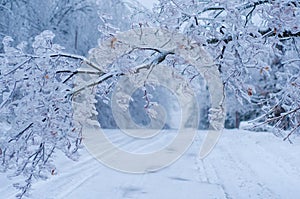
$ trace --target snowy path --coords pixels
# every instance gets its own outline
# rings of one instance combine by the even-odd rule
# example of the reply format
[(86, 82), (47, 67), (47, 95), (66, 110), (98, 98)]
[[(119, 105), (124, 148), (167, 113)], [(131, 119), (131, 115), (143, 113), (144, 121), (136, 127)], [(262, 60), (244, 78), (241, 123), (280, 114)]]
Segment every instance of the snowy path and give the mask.
[[(59, 173), (50, 179), (36, 184), (33, 189), (31, 198), (38, 199), (56, 199), (69, 198), (80, 199), (85, 198), (92, 199), (96, 198), (113, 199), (123, 198), (146, 199), (181, 199), (185, 198), (192, 199), (211, 199), (215, 198), (220, 199), (236, 198), (241, 199), (252, 198), (271, 199), (280, 198), (298, 199), (300, 196), (300, 190), (298, 186), (300, 185), (300, 141), (295, 139), (295, 144), (292, 145), (287, 142), (283, 142), (279, 139), (268, 133), (255, 133), (235, 130), (233, 131), (225, 131), (216, 147), (210, 155), (203, 160), (198, 159), (199, 148), (204, 137), (204, 133), (200, 132), (194, 143), (182, 158), (167, 168), (156, 172), (144, 174), (128, 174), (119, 172), (106, 167), (101, 164), (88, 154), (86, 150), (82, 150), (83, 156), (79, 162), (73, 162), (64, 158), (59, 156), (58, 165)], [(8, 183), (12, 183), (1, 176), (0, 199), (13, 198), (15, 190)], [(130, 142), (119, 139), (116, 133), (116, 139), (122, 147), (133, 148), (138, 151), (152, 145), (138, 144), (131, 144)], [(161, 138), (160, 142), (166, 142), (165, 138)]]

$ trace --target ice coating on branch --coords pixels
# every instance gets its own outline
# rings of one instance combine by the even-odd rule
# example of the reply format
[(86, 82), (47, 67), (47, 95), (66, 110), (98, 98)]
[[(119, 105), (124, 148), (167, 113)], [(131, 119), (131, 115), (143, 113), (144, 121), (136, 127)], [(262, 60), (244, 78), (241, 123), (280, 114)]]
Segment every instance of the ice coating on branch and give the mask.
[(60, 151), (70, 158), (75, 159), (79, 157), (77, 151), (80, 146), (81, 134), (79, 125), (74, 124), (72, 107), (70, 98), (68, 95), (73, 87), (73, 80), (63, 81), (69, 77), (68, 73), (58, 72), (61, 71), (71, 71), (79, 67), (78, 61), (56, 54), (52, 42), (54, 35), (51, 31), (45, 31), (36, 37), (33, 46), (33, 52), (26, 52), (25, 43), (21, 43), (15, 47), (11, 45), (12, 39), (6, 36), (3, 41), (5, 53), (0, 55), (0, 143), (0, 147), (2, 154), (0, 157), (0, 171), (6, 171), (13, 177), (18, 176), (15, 186), (20, 192), (20, 197), (29, 192), (32, 183), (38, 179), (46, 179), (52, 175), (56, 167), (53, 163), (53, 154)]
[[(107, 77), (111, 77), (116, 74), (120, 76), (112, 93), (111, 106), (115, 120), (119, 128), (126, 134), (133, 137), (140, 137), (139, 131), (128, 131), (128, 129), (141, 129), (144, 135), (147, 129), (155, 129), (159, 130), (163, 128), (165, 121), (165, 110), (159, 106), (153, 106), (147, 110), (152, 122), (145, 127), (141, 127), (134, 122), (128, 110), (130, 100), (133, 93), (136, 89), (145, 87), (145, 83), (157, 84), (165, 87), (174, 92), (180, 104), (181, 114), (180, 127), (178, 135), (171, 145), (178, 150), (175, 156), (167, 156), (161, 166), (165, 166), (176, 158), (180, 157), (192, 142), (199, 123), (197, 103), (193, 91), (189, 90), (184, 79), (174, 78), (174, 70), (161, 64), (168, 56), (176, 54), (186, 60), (186, 64), (193, 65), (196, 69), (206, 80), (210, 94), (211, 100), (210, 123), (211, 129), (217, 131), (209, 137), (209, 143), (204, 142), (205, 150), (201, 154), (205, 156), (212, 148), (217, 141), (224, 125), (225, 112), (223, 104), (224, 99), (223, 85), (216, 65), (212, 62), (212, 58), (204, 51), (200, 45), (178, 33), (156, 28), (142, 28), (120, 33), (109, 39), (101, 43), (99, 47), (90, 51), (90, 59), (102, 68), (99, 69), (105, 73), (101, 76), (84, 74), (81, 78), (78, 78), (77, 85), (86, 85), (86, 89), (80, 93), (80, 98), (75, 99), (75, 115), (82, 115), (76, 119), (79, 123), (84, 124), (89, 120), (85, 129), (91, 140), (86, 139), (86, 144), (91, 152), (102, 162), (107, 165), (114, 168), (122, 166), (122, 164), (115, 165), (118, 161), (113, 157), (133, 158), (139, 166), (139, 158), (132, 154), (129, 154), (115, 147), (103, 137), (103, 133), (95, 134), (91, 128), (91, 120), (98, 124), (93, 113), (95, 109), (94, 105), (86, 105), (87, 101), (92, 102), (95, 97), (95, 92), (92, 85), (96, 82), (100, 82)], [(156, 55), (148, 59), (146, 58), (143, 63), (136, 66), (128, 67), (127, 71), (119, 67), (123, 65), (122, 56), (129, 56), (135, 51), (149, 51)], [(98, 146), (93, 145), (93, 140), (97, 140), (107, 146), (107, 150), (102, 147), (103, 153), (99, 153)], [(125, 167), (120, 169), (127, 172), (146, 172), (148, 168), (141, 168), (137, 171), (125, 165)], [(106, 155), (106, 151), (115, 151), (116, 156)], [(87, 118), (82, 117), (84, 111), (90, 111)], [(189, 133), (184, 135), (185, 129), (194, 129)], [(165, 150), (160, 151), (162, 156), (166, 155)], [(148, 134), (142, 136), (151, 137), (152, 131)], [(84, 69), (89, 69), (88, 63), (84, 67)], [(179, 140), (183, 140), (184, 143), (179, 144)], [(131, 59), (138, 59), (132, 55)], [(121, 65), (114, 64), (115, 61)], [(101, 133), (101, 129), (97, 128)], [(181, 136), (188, 136), (183, 138)]]
[[(35, 37), (35, 39), (32, 45), (33, 48), (35, 53), (38, 54), (42, 54), (48, 52), (52, 49), (53, 45), (53, 40), (55, 36), (55, 35), (52, 31), (46, 30), (42, 32), (42, 33)], [(56, 46), (58, 45), (57, 43)]]

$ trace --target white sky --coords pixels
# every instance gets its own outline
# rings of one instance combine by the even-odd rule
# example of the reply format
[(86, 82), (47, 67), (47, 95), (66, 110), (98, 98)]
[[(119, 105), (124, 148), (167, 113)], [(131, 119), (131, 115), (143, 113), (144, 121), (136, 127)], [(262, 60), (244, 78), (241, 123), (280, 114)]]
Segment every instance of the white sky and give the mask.
[(159, 1), (157, 0), (136, 0), (138, 1), (147, 8), (151, 10), (152, 10), (154, 2), (155, 3)]

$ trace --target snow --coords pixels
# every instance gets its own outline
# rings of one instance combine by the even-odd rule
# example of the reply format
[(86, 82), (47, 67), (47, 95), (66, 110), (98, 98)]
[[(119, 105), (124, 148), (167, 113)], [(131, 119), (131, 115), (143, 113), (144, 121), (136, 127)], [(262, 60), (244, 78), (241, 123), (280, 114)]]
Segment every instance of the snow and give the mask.
[[(57, 174), (45, 181), (34, 183), (30, 198), (35, 199), (50, 199), (71, 198), (78, 199), (87, 198), (91, 199), (96, 198), (125, 198), (148, 199), (158, 198), (171, 199), (183, 198), (196, 199), (202, 198), (207, 199), (220, 198), (257, 198), (266, 199), (285, 198), (294, 199), (299, 198), (300, 190), (296, 185), (300, 185), (300, 138), (293, 138), (294, 144), (286, 142), (270, 133), (264, 132), (257, 133), (241, 130), (225, 130), (214, 150), (203, 160), (199, 159), (199, 150), (206, 133), (200, 130), (190, 149), (177, 161), (165, 169), (150, 173), (138, 174), (123, 173), (104, 166), (84, 149), (81, 151), (82, 155), (79, 161), (75, 162), (65, 158), (63, 154), (56, 154), (57, 164)], [(13, 181), (6, 178), (4, 174), (0, 174), (0, 198), (14, 198), (16, 191), (11, 185)], [(155, 144), (140, 142), (135, 143), (130, 147), (131, 143), (118, 138), (113, 140), (119, 141), (124, 148), (135, 148), (137, 152), (146, 148), (157, 147)], [(120, 136), (117, 130), (106, 130), (112, 135)], [(169, 139), (167, 135), (163, 138)]]

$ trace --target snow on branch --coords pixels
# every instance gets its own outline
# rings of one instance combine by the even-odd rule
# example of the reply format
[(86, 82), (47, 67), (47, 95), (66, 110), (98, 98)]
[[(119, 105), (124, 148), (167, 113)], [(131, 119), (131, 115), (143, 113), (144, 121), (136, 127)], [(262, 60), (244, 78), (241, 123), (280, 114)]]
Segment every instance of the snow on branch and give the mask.
[[(95, 65), (84, 57), (58, 52), (58, 45), (51, 42), (55, 35), (49, 31), (45, 31), (36, 37), (33, 43), (33, 53), (30, 54), (11, 45), (13, 39), (9, 38), (4, 38), (4, 52), (0, 57), (0, 116), (1, 120), (0, 137), (0, 147), (1, 151), (0, 160), (0, 172), (6, 172), (12, 176), (24, 176), (25, 181), (13, 184), (20, 191), (17, 197), (22, 198), (28, 196), (32, 183), (39, 179), (46, 179), (53, 174), (56, 167), (53, 163), (53, 154), (60, 150), (67, 156), (72, 159), (78, 159), (78, 151), (82, 139), (80, 126), (73, 121), (73, 113), (71, 100), (67, 98), (67, 93), (73, 89), (73, 78), (64, 73), (58, 71), (76, 71), (84, 61), (95, 69), (99, 69)], [(68, 77), (70, 81), (63, 81)]]

